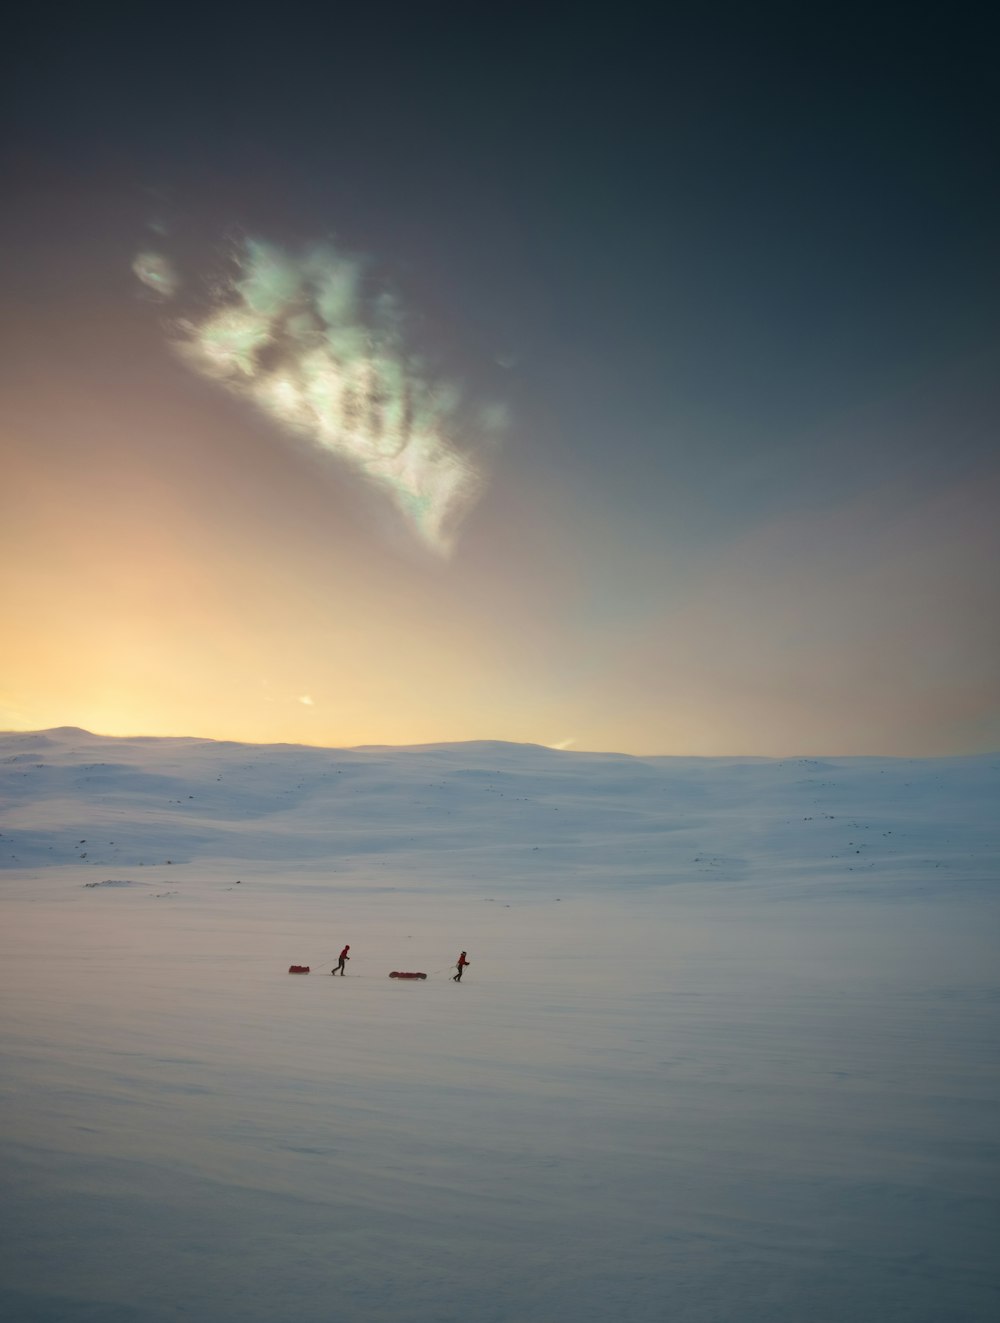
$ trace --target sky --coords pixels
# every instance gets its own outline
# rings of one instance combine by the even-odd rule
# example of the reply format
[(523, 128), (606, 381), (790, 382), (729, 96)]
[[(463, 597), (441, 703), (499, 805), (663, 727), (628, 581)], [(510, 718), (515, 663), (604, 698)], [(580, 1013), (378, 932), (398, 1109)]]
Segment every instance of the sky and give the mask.
[(351, 745), (497, 739), (645, 754), (947, 754), (1000, 749), (998, 601), (1000, 187), (994, 21), (979, 7), (676, 6), (655, 14), (627, 6), (588, 24), (574, 6), (475, 12), (464, 7), (281, 10), (260, 21), (238, 8), (18, 19), (5, 91), (0, 336), (0, 536), (0, 727)]

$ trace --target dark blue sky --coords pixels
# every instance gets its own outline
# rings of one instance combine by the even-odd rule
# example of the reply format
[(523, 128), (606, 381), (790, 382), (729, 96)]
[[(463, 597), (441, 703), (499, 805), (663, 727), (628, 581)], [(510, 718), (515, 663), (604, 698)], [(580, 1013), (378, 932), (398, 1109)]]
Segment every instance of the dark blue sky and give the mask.
[(335, 230), (345, 241), (413, 273), (474, 343), (511, 342), (532, 363), (554, 359), (544, 390), (596, 362), (606, 396), (655, 429), (665, 403), (707, 430), (741, 424), (751, 444), (809, 425), (830, 412), (867, 404), (995, 344), (999, 278), (1000, 176), (997, 167), (996, 29), (981, 6), (681, 6), (636, 18), (630, 7), (587, 22), (575, 7), (512, 8), (486, 18), (459, 6), (428, 10), (386, 5), (241, 18), (231, 6), (152, 19), (140, 9), (37, 22), (15, 67), (12, 147), (22, 170), (79, 185), (96, 179), (145, 203), (143, 187), (164, 193), (179, 212), (286, 233)]

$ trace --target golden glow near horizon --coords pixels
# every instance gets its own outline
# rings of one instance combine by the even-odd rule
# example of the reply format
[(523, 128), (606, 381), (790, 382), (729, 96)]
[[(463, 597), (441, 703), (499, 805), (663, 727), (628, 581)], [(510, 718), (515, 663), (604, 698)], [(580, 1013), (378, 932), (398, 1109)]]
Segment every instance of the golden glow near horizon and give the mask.
[[(225, 506), (184, 484), (187, 473), (207, 474), (224, 439), (210, 429), (187, 437), (197, 461), (165, 473), (162, 462), (179, 422), (150, 409), (146, 397), (122, 401), (107, 452), (68, 445), (58, 466), (41, 447), (26, 448), (12, 474), (20, 497), (3, 519), (11, 554), (0, 561), (0, 589), (7, 631), (0, 687), (0, 727), (19, 730), (75, 724), (104, 734), (191, 735), (235, 740), (341, 746), (497, 739), (643, 754), (954, 753), (996, 745), (997, 731), (983, 724), (992, 682), (968, 622), (989, 594), (992, 489), (966, 487), (905, 510), (889, 524), (878, 500), (818, 518), (809, 511), (754, 533), (692, 573), (682, 601), (650, 597), (643, 617), (625, 630), (589, 613), (590, 570), (566, 552), (579, 544), (553, 535), (551, 499), (530, 518), (526, 501), (516, 536), (497, 524), (478, 555), (438, 565), (381, 545), (369, 527), (323, 521), (330, 494), (313, 492), (289, 455), (284, 471), (255, 475), (248, 499)], [(67, 436), (86, 399), (52, 401), (52, 445)], [(932, 623), (926, 625), (922, 597), (933, 574), (963, 589), (938, 598)], [(128, 448), (134, 425), (147, 431), (143, 452)], [(846, 573), (844, 557), (866, 570), (861, 580)], [(941, 681), (959, 672), (962, 685)]]
[[(389, 290), (373, 288), (361, 259), (340, 253), (329, 245), (315, 246), (298, 255), (251, 238), (235, 249), (236, 278), (218, 284), (208, 312), (178, 319), (175, 344), (184, 361), (197, 372), (247, 400), (285, 430), (342, 459), (388, 495), (429, 549), (443, 556), (452, 552), (459, 526), (480, 493), (484, 484), (483, 445), (497, 437), (505, 424), (500, 406), (471, 408), (456, 385), (435, 379), (419, 356), (405, 344), (403, 311)], [(181, 283), (165, 255), (147, 250), (136, 257), (132, 270), (147, 288), (168, 300), (176, 294)]]

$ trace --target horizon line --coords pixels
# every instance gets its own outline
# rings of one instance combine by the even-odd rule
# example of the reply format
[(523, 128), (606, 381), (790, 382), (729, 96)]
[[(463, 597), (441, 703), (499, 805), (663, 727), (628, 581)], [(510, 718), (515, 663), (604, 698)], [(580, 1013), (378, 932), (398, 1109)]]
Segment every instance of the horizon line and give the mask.
[(573, 756), (615, 757), (640, 761), (648, 759), (670, 759), (692, 761), (814, 762), (820, 760), (850, 759), (857, 761), (938, 761), (952, 759), (985, 759), (1000, 757), (1000, 749), (948, 754), (858, 754), (803, 752), (774, 755), (737, 753), (719, 754), (628, 753), (613, 749), (584, 749), (545, 744), (537, 741), (518, 741), (487, 737), (459, 740), (444, 740), (406, 744), (390, 744), (382, 743), (342, 745), (313, 744), (301, 741), (260, 741), (229, 739), (200, 735), (104, 734), (74, 724), (40, 728), (19, 728), (0, 730), (0, 739), (12, 736), (82, 735), (92, 739), (115, 741), (131, 740), (198, 743), (265, 749), (304, 749), (333, 752), (400, 751), (467, 747), (486, 745), (538, 750)]

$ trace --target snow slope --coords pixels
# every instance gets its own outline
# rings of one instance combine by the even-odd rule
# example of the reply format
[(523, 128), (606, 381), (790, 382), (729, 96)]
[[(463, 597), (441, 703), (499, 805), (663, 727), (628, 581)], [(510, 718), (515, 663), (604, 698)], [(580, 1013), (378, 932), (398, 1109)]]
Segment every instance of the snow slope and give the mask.
[[(0, 1313), (13, 1320), (384, 1320), (561, 1323), (595, 1311), (627, 1322), (985, 1320), (997, 1317), (998, 1145), (997, 808), (1000, 756), (929, 760), (632, 758), (493, 743), (342, 750), (154, 739), (107, 739), (68, 729), (0, 736), (0, 969), (3, 1112)], [(344, 941), (352, 947), (347, 979), (328, 977)], [(463, 947), (473, 962), (459, 988), (448, 968)], [(389, 981), (391, 969), (425, 969), (426, 983)], [(289, 963), (312, 964), (310, 977), (288, 977)]]

